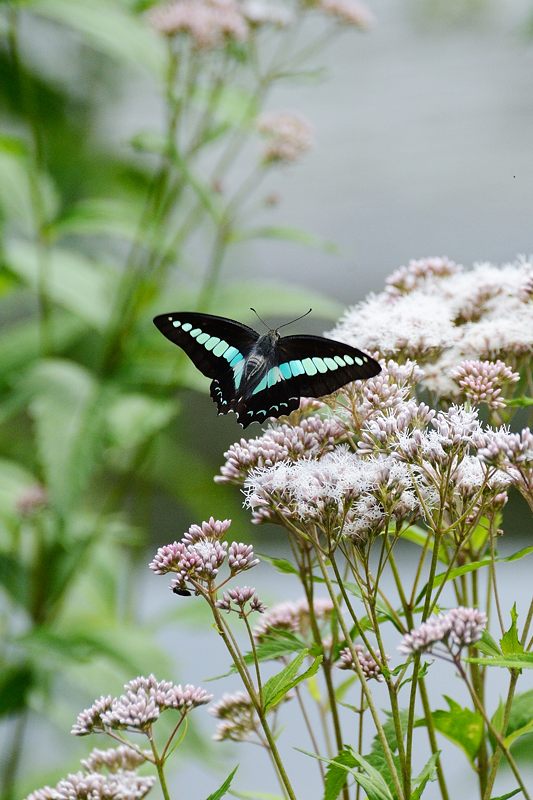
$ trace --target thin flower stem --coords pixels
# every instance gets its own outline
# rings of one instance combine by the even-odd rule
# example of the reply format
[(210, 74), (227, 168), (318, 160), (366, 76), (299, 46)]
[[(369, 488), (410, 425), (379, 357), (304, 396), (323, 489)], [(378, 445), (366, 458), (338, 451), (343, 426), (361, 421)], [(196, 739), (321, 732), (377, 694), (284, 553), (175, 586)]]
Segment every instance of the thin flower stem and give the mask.
[(490, 569), (492, 584), (492, 593), (494, 598), (499, 624), (502, 635), (505, 633), (505, 626), (503, 614), (501, 606), (497, 582), (497, 578), (495, 566), (495, 554), (494, 541), (496, 534), (493, 528), (493, 523), (491, 523), (491, 528), (489, 532), (490, 556), (491, 556), (490, 565)]
[(152, 731), (150, 729), (148, 736), (153, 755), (156, 768), (162, 793), (165, 800), (171, 800), (171, 798), (166, 781), (164, 770), (164, 763), (157, 750)]
[(354, 661), (354, 666), (359, 678), (364, 695), (374, 722), (379, 740), (383, 749), (385, 759), (392, 778), (398, 799), (403, 800), (405, 796), (397, 772), (392, 753), (380, 720), (378, 712), (369, 689), (348, 629), (344, 621), (341, 608), (338, 603), (335, 591), (327, 570), (320, 547), (316, 548), (317, 559), (326, 585), (338, 616), (339, 622)]
[(249, 638), (255, 667), (258, 693), (261, 698), (262, 694), (262, 683), (259, 663), (255, 641), (247, 615), (243, 612), (242, 618), (244, 621), (245, 625)]
[(512, 755), (503, 740), (500, 733), (494, 727), (486, 712), (483, 704), (470, 681), (466, 672), (462, 665), (460, 658), (456, 656), (453, 658), (453, 662), (466, 685), (474, 704), (476, 708), (483, 718), (488, 729), (494, 738), (503, 755), (506, 759), (521, 790), (526, 800), (531, 800), (531, 796), (528, 791), (523, 781), (515, 761)]
[(161, 755), (161, 760), (163, 764), (166, 759), (168, 751), (175, 737), (175, 736), (186, 717), (186, 711), (182, 712), (181, 716), (174, 728), (167, 741), (164, 747), (163, 751)]
[(260, 721), (280, 778), (290, 800), (297, 800), (297, 799), (279, 753), (276, 743), (267, 721), (263, 708), (262, 700), (258, 695), (252, 683), (248, 672), (243, 666), (243, 659), (228, 633), (219, 611), (211, 600), (209, 603), (219, 635), (221, 636), (248, 693)]
[(1, 795), (4, 800), (14, 800), (15, 794), (15, 785), (17, 777), (20, 756), (23, 751), (23, 744), (30, 711), (25, 707), (20, 713), (14, 722), (10, 745), (6, 747), (3, 768), (0, 782), (2, 791)]
[[(426, 726), (432, 754), (437, 754), (436, 768), (440, 791), (443, 800), (450, 800), (441, 761), (430, 704), (425, 684), (425, 680), (419, 676), (418, 685), (426, 722)], [(414, 622), (412, 610), (404, 592), (399, 572), (393, 555), (391, 553), (390, 564), (405, 615), (408, 631), (414, 627)], [(406, 763), (410, 766), (412, 757), (413, 739), (414, 728), (408, 724), (406, 730)], [(415, 703), (415, 695), (411, 692), (408, 715), (408, 719), (414, 719), (415, 707), (410, 706)]]
[(524, 625), (521, 642), (523, 647), (525, 648), (526, 643), (530, 627), (533, 620), (533, 597), (529, 606), (529, 607), (527, 616)]
[(154, 758), (148, 755), (139, 747), (135, 744), (129, 740), (121, 736), (110, 729), (106, 728), (104, 733), (111, 738), (117, 741), (121, 744), (133, 750), (145, 759), (151, 763), (155, 764)]
[[(358, 752), (363, 753), (364, 722), (364, 718), (365, 706), (364, 702), (365, 700), (364, 695), (363, 688), (361, 685), (360, 700), (359, 720), (357, 738), (358, 744)], [(356, 790), (355, 800), (359, 800), (360, 797), (361, 787), (359, 783), (357, 783)]]
[[(511, 673), (509, 688), (504, 709), (501, 730), (504, 736), (507, 728), (512, 708), (513, 699), (520, 672), (517, 670), (512, 670)], [(490, 770), (485, 787), (485, 792), (483, 796), (483, 800), (490, 800), (499, 765), (501, 760), (502, 754), (501, 749), (497, 749), (490, 760)]]
[[(314, 733), (313, 728), (306, 709), (299, 686), (296, 686), (294, 690), (301, 713), (313, 748), (316, 753), (320, 752), (319, 745)], [(325, 779), (325, 773), (323, 764), (321, 761), (317, 761), (323, 783)]]

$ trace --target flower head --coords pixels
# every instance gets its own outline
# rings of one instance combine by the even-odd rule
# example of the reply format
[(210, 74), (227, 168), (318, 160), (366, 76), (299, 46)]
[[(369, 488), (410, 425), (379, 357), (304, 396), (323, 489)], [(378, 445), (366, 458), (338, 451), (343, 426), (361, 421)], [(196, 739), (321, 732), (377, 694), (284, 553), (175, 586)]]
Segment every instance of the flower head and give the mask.
[(297, 114), (286, 112), (269, 112), (261, 115), (258, 120), (257, 125), (259, 131), (268, 141), (263, 157), (266, 163), (281, 162), (289, 163), (296, 161), (311, 148), (313, 140), (311, 127), (307, 120)]
[(320, 0), (319, 7), (323, 12), (337, 19), (340, 23), (354, 26), (362, 30), (368, 29), (374, 22), (374, 17), (366, 6), (356, 0)]
[[(375, 679), (378, 681), (382, 681), (382, 673), (381, 668), (369, 652), (364, 649), (361, 644), (355, 644), (353, 648), (357, 656), (358, 661), (366, 680)], [(339, 665), (339, 669), (356, 671), (354, 659), (350, 648), (346, 647), (339, 654), (340, 661)]]
[(236, 611), (243, 614), (248, 604), (249, 611), (255, 611), (262, 613), (266, 610), (266, 606), (261, 602), (254, 589), (256, 588), (246, 587), (236, 587), (225, 592), (220, 600), (216, 603), (217, 607), (227, 612)]
[(474, 643), (480, 639), (487, 622), (487, 616), (482, 612), (473, 608), (458, 607), (444, 614), (434, 615), (421, 625), (404, 636), (398, 650), (404, 655), (408, 656), (418, 652), (433, 652), (436, 645), (441, 643), (456, 656), (461, 649)]
[(490, 409), (504, 408), (506, 404), (501, 392), (510, 384), (516, 383), (520, 376), (502, 361), (498, 360), (494, 362), (475, 360), (464, 360), (452, 371), (451, 376), (461, 389), (463, 394), (475, 405), (486, 403)]
[(254, 555), (253, 546), (242, 543), (232, 542), (228, 551), (228, 565), (232, 574), (236, 574), (254, 567), (261, 562)]
[(287, 26), (293, 21), (294, 16), (290, 10), (283, 6), (272, 3), (272, 0), (245, 0), (242, 7), (242, 12), (248, 23), (252, 27), (260, 27), (264, 25), (271, 25), (275, 27), (282, 28)]
[(145, 755), (136, 750), (124, 745), (103, 750), (97, 748), (93, 749), (87, 758), (81, 760), (82, 767), (88, 772), (104, 772), (115, 773), (123, 771), (133, 771), (147, 760), (151, 753), (150, 751), (146, 751)]
[[(286, 601), (272, 606), (262, 617), (254, 629), (254, 637), (259, 641), (278, 630), (286, 630), (293, 633), (298, 633), (304, 637), (309, 636), (311, 627), (309, 605), (306, 599), (295, 601)], [(315, 597), (313, 601), (313, 614), (319, 625), (329, 620), (333, 611), (333, 604), (330, 598)]]
[(231, 41), (242, 42), (247, 38), (248, 30), (246, 20), (238, 3), (234, 0), (173, 0), (169, 2), (155, 6), (148, 12), (148, 19), (153, 28), (165, 36), (173, 36), (180, 34), (190, 37), (194, 47), (200, 50), (207, 50), (217, 48)]
[(239, 741), (246, 741), (257, 731), (257, 720), (252, 703), (248, 695), (243, 692), (239, 691), (232, 694), (226, 694), (210, 708), (210, 713), (221, 721), (213, 738), (218, 741), (228, 740)]

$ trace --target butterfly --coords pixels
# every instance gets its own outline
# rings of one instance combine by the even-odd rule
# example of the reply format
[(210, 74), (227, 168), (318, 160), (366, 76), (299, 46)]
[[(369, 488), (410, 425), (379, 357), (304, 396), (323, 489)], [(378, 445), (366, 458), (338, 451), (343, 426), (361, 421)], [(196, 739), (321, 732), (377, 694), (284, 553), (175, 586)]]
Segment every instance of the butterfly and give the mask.
[(299, 407), (301, 397), (323, 397), (354, 380), (370, 378), (381, 371), (380, 364), (368, 355), (349, 345), (323, 337), (307, 335), (280, 336), (279, 331), (283, 325), (262, 335), (244, 324), (224, 317), (194, 312), (172, 312), (154, 317), (154, 324), (167, 339), (182, 348), (202, 374), (212, 379), (209, 392), (221, 415), (234, 411), (243, 429), (253, 422), (261, 422), (270, 417), (278, 418)]

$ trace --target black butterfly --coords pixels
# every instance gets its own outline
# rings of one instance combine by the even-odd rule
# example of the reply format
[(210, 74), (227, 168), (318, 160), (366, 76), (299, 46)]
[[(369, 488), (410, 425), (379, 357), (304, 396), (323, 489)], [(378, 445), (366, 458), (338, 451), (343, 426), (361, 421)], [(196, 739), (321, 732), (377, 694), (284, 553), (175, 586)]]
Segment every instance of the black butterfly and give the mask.
[(153, 321), (164, 336), (183, 349), (202, 373), (212, 379), (210, 392), (220, 415), (234, 410), (243, 429), (253, 421), (262, 422), (269, 417), (278, 417), (298, 408), (301, 397), (321, 397), (329, 394), (351, 381), (373, 377), (381, 371), (380, 365), (371, 357), (349, 345), (322, 337), (305, 335), (281, 337), (277, 329), (261, 335), (248, 326), (230, 319), (202, 313), (178, 312), (159, 315)]

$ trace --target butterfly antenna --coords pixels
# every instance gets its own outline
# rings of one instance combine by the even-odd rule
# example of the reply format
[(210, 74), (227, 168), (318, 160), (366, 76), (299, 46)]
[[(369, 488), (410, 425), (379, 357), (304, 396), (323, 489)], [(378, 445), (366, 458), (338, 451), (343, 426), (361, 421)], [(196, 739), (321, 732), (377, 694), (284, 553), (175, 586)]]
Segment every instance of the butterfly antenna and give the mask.
[(292, 320), (279, 326), (277, 329), (278, 330), (286, 326), (294, 323), (305, 317), (311, 313), (312, 312), (312, 308), (310, 308), (307, 312)]
[(255, 314), (262, 324), (264, 324), (267, 329), (271, 331), (271, 327), (262, 319), (254, 308), (250, 307), (250, 310)]

